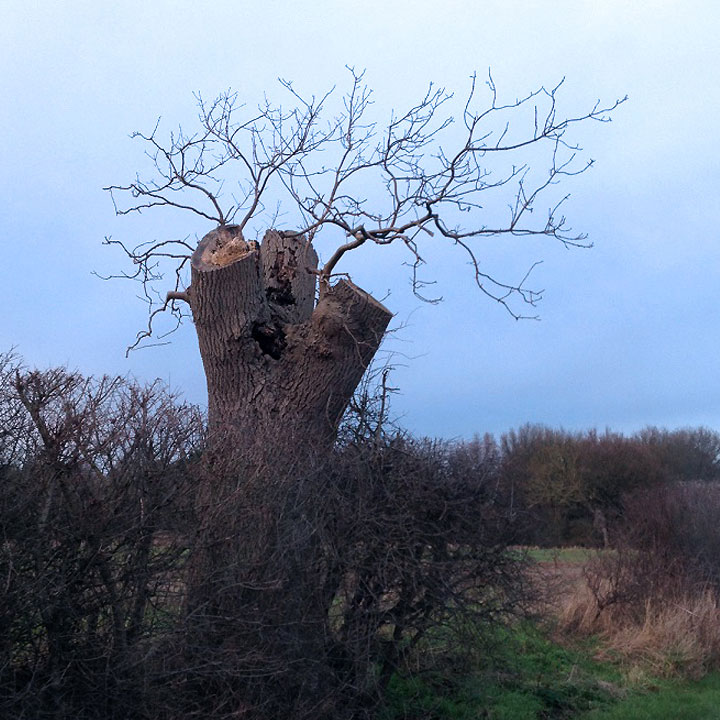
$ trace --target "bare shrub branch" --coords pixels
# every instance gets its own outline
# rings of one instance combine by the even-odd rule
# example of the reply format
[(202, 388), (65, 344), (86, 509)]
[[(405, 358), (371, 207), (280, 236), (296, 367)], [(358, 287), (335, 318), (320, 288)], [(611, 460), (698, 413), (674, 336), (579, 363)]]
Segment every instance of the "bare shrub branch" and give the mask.
[(204, 421), (194, 408), (180, 404), (158, 383), (144, 388), (118, 378), (89, 379), (63, 370), (27, 371), (6, 361), (0, 372), (0, 578), (0, 713), (5, 717), (141, 717), (148, 696), (142, 686), (153, 685), (160, 671), (153, 658), (177, 631), (182, 600), (182, 571), (193, 504), (185, 467), (201, 447)]

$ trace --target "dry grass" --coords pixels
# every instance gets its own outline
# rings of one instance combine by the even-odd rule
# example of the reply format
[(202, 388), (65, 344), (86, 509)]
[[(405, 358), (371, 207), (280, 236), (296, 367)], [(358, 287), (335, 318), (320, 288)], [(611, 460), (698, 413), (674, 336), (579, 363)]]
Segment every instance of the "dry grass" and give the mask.
[(720, 668), (720, 572), (718, 562), (720, 543), (717, 520), (720, 509), (720, 496), (716, 487), (687, 483), (666, 486), (653, 492), (643, 491), (626, 498), (623, 525), (619, 527), (615, 552), (600, 554), (585, 565), (579, 578), (556, 602), (559, 627), (567, 632), (600, 636), (604, 651), (643, 667), (656, 675), (697, 677)]
[(664, 676), (677, 675), (699, 677), (711, 670), (720, 668), (720, 608), (717, 594), (709, 590), (672, 598), (656, 598), (637, 605), (614, 604), (602, 609), (585, 581), (581, 581), (559, 601), (559, 626), (562, 631), (577, 634), (596, 635), (602, 638), (603, 654), (615, 656), (650, 669), (653, 673)]
[(529, 558), (535, 561), (531, 575), (537, 590), (533, 610), (540, 616), (558, 617), (562, 615), (568, 597), (572, 596), (584, 583), (583, 568), (591, 556), (588, 550), (583, 548), (524, 548)]
[(545, 589), (546, 605), (540, 610), (554, 619), (559, 632), (567, 636), (596, 636), (599, 640), (599, 652), (603, 657), (619, 659), (627, 663), (629, 673), (633, 668), (659, 676), (699, 677), (710, 671), (720, 669), (720, 593), (710, 585), (698, 585), (689, 572), (677, 563), (664, 565), (658, 557), (626, 550), (581, 555), (568, 550), (536, 552), (537, 566), (535, 581)]

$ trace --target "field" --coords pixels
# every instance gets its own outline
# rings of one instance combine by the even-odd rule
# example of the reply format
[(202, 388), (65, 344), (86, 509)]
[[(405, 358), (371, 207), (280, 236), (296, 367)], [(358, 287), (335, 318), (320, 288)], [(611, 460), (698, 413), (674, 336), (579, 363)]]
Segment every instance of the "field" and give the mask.
[(720, 720), (720, 673), (712, 672), (699, 676), (668, 648), (642, 653), (625, 653), (618, 650), (611, 636), (584, 636), (563, 629), (563, 614), (574, 602), (583, 585), (582, 569), (592, 553), (580, 547), (560, 550), (531, 549), (527, 552), (537, 564), (539, 577), (549, 586), (555, 600), (544, 607), (543, 618), (515, 623), (510, 629), (479, 633), (476, 650), (459, 655), (439, 638), (424, 650), (437, 656), (437, 668), (418, 679), (407, 681), (395, 678), (384, 716), (386, 720), (405, 719), (469, 720), (474, 717), (495, 720), (545, 720), (570, 718), (581, 720)]

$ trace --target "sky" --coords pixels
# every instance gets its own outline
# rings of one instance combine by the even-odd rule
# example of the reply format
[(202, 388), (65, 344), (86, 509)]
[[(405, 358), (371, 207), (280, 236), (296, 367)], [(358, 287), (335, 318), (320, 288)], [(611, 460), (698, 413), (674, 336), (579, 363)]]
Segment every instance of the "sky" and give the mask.
[(196, 92), (211, 98), (231, 87), (250, 106), (278, 91), (277, 77), (289, 79), (309, 95), (347, 84), (347, 65), (365, 71), (378, 112), (404, 108), (421, 98), (430, 82), (464, 95), (473, 71), (484, 78), (490, 67), (501, 96), (510, 99), (566, 78), (560, 96), (566, 114), (585, 112), (599, 99), (604, 103), (629, 95), (610, 123), (582, 127), (575, 137), (596, 166), (562, 187), (571, 194), (564, 211), (574, 229), (587, 233), (594, 248), (568, 250), (551, 240), (521, 245), (501, 239), (478, 247), (484, 264), (500, 277), (509, 277), (538, 260), (532, 285), (545, 290), (536, 320), (517, 321), (478, 291), (462, 257), (440, 244), (427, 247), (427, 272), (444, 301), (430, 306), (413, 297), (407, 269), (394, 251), (372, 246), (348, 258), (342, 269), (396, 314), (382, 356), (395, 365), (393, 407), (406, 428), (419, 435), (452, 438), (502, 432), (529, 422), (576, 430), (609, 428), (629, 434), (648, 425), (720, 427), (720, 324), (719, 141), (720, 4), (698, 0), (511, 0), (479, 2), (404, 0), (281, 2), (126, 0), (122, 2), (0, 0), (0, 352), (14, 347), (29, 367), (65, 366), (89, 374), (129, 374), (144, 382), (160, 377), (192, 402), (205, 403), (205, 384), (192, 323), (187, 323), (164, 344), (124, 354), (146, 321), (146, 308), (132, 282), (100, 280), (97, 276), (129, 269), (120, 252), (102, 243), (109, 236), (132, 245), (149, 240), (201, 237), (212, 228), (194, 216), (165, 210), (118, 218), (104, 186), (125, 183), (146, 166), (142, 147), (128, 137), (131, 131), (193, 124)]

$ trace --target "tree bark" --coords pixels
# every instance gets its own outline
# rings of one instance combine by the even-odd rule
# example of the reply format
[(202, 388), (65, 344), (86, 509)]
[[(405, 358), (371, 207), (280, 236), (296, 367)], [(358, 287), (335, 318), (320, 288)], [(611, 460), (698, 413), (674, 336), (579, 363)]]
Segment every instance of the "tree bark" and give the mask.
[[(383, 337), (392, 314), (371, 296), (345, 279), (326, 289), (316, 303), (317, 255), (304, 239), (269, 230), (260, 244), (245, 241), (238, 227), (222, 226), (203, 237), (191, 259), (192, 281), (187, 293), (194, 319), (207, 382), (211, 447), (199, 469), (196, 504), (199, 526), (188, 577), (188, 612), (193, 618), (190, 646), (214, 653), (231, 641), (246, 645), (248, 628), (264, 626), (266, 609), (275, 608), (288, 627), (296, 627), (298, 643), (317, 626), (287, 615), (295, 611), (307, 614), (310, 600), (300, 596), (294, 579), (297, 568), (314, 568), (320, 559), (313, 534), (307, 530), (302, 508), (295, 507), (294, 495), (314, 470), (315, 458), (330, 451), (342, 414)], [(306, 592), (315, 592), (314, 585), (306, 583)]]
[(245, 241), (238, 226), (222, 226), (204, 236), (191, 260), (192, 281), (188, 293), (207, 381), (210, 431), (242, 444), (242, 453), (254, 462), (271, 462), (291, 451), (299, 454), (320, 451), (333, 443), (339, 421), (359, 381), (378, 348), (392, 315), (381, 303), (346, 279), (328, 288), (316, 304), (317, 256), (311, 245), (302, 238), (272, 230), (266, 233), (261, 245)]

